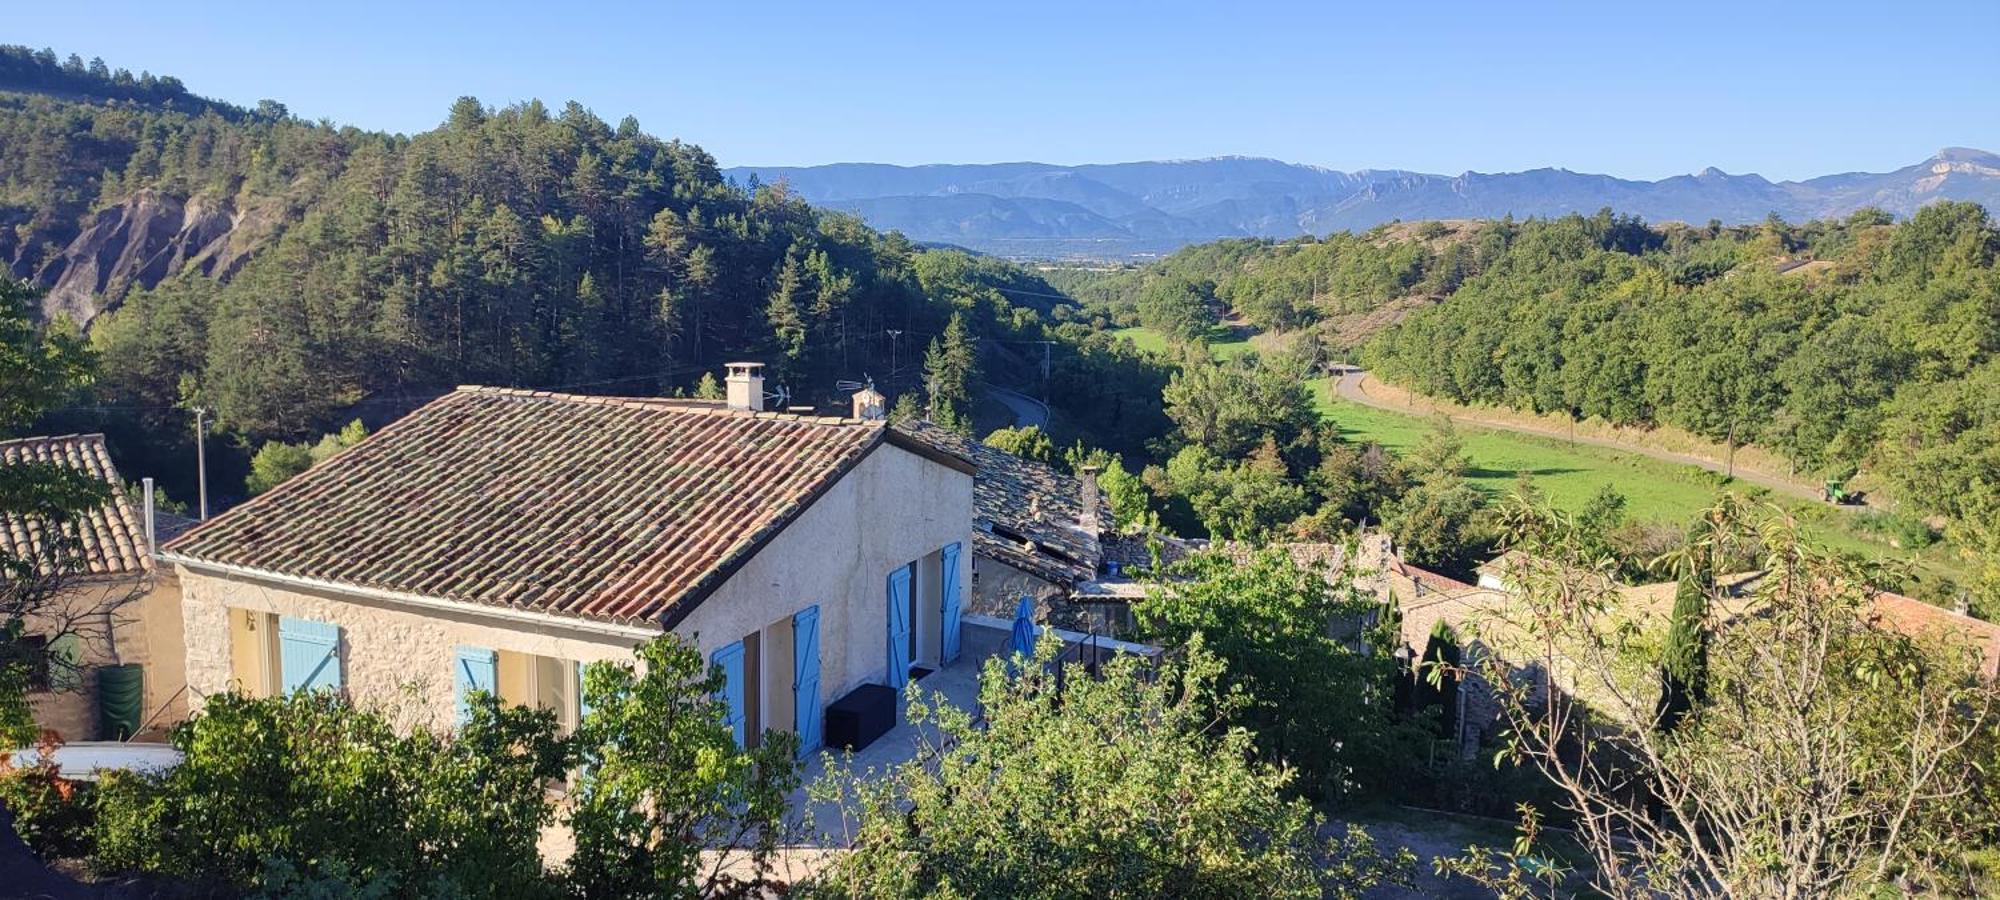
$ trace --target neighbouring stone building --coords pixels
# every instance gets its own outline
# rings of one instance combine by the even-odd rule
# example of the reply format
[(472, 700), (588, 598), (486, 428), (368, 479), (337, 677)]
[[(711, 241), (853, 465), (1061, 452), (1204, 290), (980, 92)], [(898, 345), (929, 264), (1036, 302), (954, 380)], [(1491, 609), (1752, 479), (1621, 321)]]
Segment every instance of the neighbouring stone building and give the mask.
[(24, 637), (41, 645), (49, 662), (47, 671), (37, 673), (29, 700), (38, 724), (70, 742), (102, 739), (99, 678), (109, 666), (138, 666), (143, 687), (137, 724), (141, 734), (156, 734), (185, 715), (181, 624), (178, 589), (173, 577), (155, 571), (142, 522), (125, 499), (125, 485), (110, 458), (102, 434), (0, 440), (0, 465), (39, 464), (71, 468), (107, 485), (111, 499), (72, 522), (62, 540), (51, 540), (47, 521), (0, 515), (0, 553), (35, 566), (42, 600), (26, 617)]
[(1092, 472), (1073, 477), (1049, 465), (1029, 460), (926, 422), (909, 422), (895, 428), (944, 452), (971, 460), (976, 467), (972, 535), (974, 553), (971, 610), (977, 614), (1012, 617), (1021, 596), (1029, 597), (1043, 606), (1069, 598), (1078, 587), (1099, 578), (1104, 560), (1103, 541), (1115, 525), (1115, 518)]
[(182, 581), (192, 702), (231, 689), (262, 695), (304, 687), (337, 689), (359, 702), (392, 707), (408, 722), (450, 723), (471, 689), (493, 691), (505, 701), (551, 709), (567, 724), (580, 716), (579, 664), (630, 660), (634, 646), (671, 629), (724, 669), (729, 714), (741, 740), (753, 743), (764, 728), (796, 731), (808, 749), (818, 743), (826, 704), (865, 683), (902, 687), (914, 667), (936, 667), (956, 656), (962, 593), (972, 562), (973, 465), (876, 421), (763, 412), (760, 367), (732, 363), (726, 402), (603, 397), (472, 387), (449, 393), (279, 487), (184, 534), (161, 550)]

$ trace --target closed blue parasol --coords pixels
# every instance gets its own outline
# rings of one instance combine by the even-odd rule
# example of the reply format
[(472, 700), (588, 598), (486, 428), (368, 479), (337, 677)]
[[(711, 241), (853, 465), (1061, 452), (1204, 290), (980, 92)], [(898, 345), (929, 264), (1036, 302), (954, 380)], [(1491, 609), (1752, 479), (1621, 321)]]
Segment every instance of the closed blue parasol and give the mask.
[(1011, 634), (1010, 649), (1014, 653), (1032, 657), (1035, 650), (1037, 631), (1033, 621), (1033, 602), (1028, 596), (1022, 596), (1017, 607)]

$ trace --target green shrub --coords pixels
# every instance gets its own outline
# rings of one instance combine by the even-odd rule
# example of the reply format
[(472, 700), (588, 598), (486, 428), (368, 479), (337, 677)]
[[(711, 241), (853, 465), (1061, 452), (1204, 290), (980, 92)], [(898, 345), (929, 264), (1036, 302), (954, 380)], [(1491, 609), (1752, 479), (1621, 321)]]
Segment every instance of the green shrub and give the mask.
[(477, 698), (469, 722), (455, 734), (398, 733), (385, 715), (349, 706), (329, 693), (312, 693), (262, 700), (219, 694), (171, 736), (186, 761), (165, 775), (110, 777), (101, 784), (95, 862), (100, 870), (146, 872), (213, 888), (290, 894), (302, 886), (360, 894), (385, 890), (399, 896), (529, 897), (554, 894), (553, 882), (543, 874), (537, 849), (540, 828), (553, 820), (545, 784), (565, 771), (565, 751), (548, 712), (502, 706), (490, 697)]
[(590, 710), (577, 734), (579, 766), (587, 772), (571, 797), (575, 848), (564, 876), (571, 896), (590, 898), (764, 896), (782, 888), (773, 878), (774, 857), (785, 831), (788, 796), (799, 785), (796, 736), (766, 730), (757, 749), (739, 748), (718, 696), (724, 682), (721, 672), (678, 636), (667, 634), (637, 648), (641, 666), (596, 663), (586, 669), (585, 690)]
[(1256, 761), (1250, 733), (1217, 725), (1216, 713), (1238, 701), (1221, 683), (1223, 662), (1194, 638), (1180, 661), (1152, 666), (1130, 655), (1107, 662), (1094, 677), (1077, 665), (1054, 669), (1060, 641), (1046, 637), (1032, 662), (1011, 675), (1001, 659), (989, 659), (982, 670), (979, 703), (985, 721), (912, 685), (908, 717), (935, 736), (932, 753), (881, 771), (859, 771), (837, 760), (812, 790), (816, 802), (848, 804), (852, 851), (835, 859), (808, 890), (808, 896), (830, 898), (1082, 897), (1353, 898), (1383, 882), (1405, 884), (1414, 860), (1408, 851), (1383, 849), (1358, 828), (1333, 836), (1306, 800), (1287, 797), (1292, 770)]
[[(82, 857), (91, 850), (90, 832), (94, 817), (94, 792), (91, 784), (62, 778), (56, 766), (47, 762), (31, 766), (7, 769), (0, 773), (0, 803), (12, 814), (14, 831), (28, 846), (45, 859)], [(44, 760), (54, 747), (44, 747)]]

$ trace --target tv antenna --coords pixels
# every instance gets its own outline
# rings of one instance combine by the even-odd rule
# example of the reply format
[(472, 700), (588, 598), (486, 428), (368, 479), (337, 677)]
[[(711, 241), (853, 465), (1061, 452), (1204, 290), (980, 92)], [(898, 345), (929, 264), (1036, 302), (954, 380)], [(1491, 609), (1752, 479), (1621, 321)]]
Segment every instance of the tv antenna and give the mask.
[(898, 353), (899, 338), (903, 331), (899, 329), (889, 329), (885, 331), (890, 336), (892, 351), (892, 366), (889, 377), (892, 382), (899, 372)]

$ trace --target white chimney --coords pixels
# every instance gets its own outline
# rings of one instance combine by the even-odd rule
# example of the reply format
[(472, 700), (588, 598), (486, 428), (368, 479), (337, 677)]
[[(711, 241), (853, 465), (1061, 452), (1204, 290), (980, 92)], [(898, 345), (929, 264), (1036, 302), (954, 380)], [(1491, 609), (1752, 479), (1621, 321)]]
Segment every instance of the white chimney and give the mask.
[(879, 421), (887, 418), (886, 396), (876, 391), (871, 385), (855, 393), (852, 398), (852, 412), (853, 418), (866, 421)]
[(725, 363), (726, 375), (725, 381), (727, 406), (731, 409), (739, 410), (760, 411), (764, 409), (763, 364), (747, 362)]

